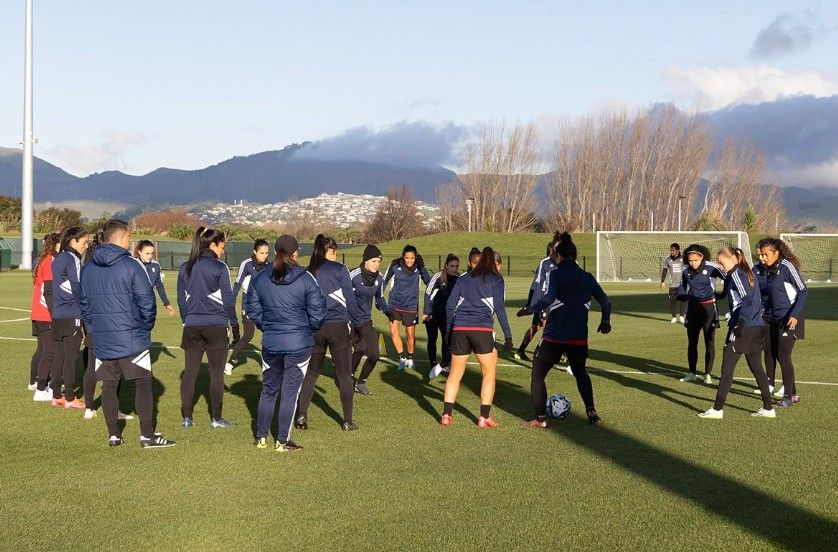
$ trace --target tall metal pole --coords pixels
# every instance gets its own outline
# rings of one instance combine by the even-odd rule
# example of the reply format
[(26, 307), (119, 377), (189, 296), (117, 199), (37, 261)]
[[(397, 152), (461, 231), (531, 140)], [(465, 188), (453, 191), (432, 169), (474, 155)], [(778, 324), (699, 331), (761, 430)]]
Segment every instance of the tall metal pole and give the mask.
[(682, 199), (679, 195), (678, 202), (678, 224), (677, 231), (679, 232), (681, 231), (682, 209)]
[(24, 124), (22, 166), (21, 223), (22, 248), (20, 268), (26, 270), (31, 270), (32, 266), (33, 247), (33, 218), (34, 214), (33, 197), (33, 58), (33, 0), (26, 0), (25, 31), (25, 66), (24, 89)]

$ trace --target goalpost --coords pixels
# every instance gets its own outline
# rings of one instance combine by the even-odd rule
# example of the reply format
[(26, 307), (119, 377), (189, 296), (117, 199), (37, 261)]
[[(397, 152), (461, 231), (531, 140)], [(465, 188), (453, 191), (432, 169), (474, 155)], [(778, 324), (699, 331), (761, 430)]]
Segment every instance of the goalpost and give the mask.
[(808, 282), (821, 282), (832, 283), (838, 270), (838, 234), (814, 234), (792, 233), (781, 233), (779, 238), (786, 242), (801, 262), (801, 272), (804, 279)]
[(652, 282), (659, 281), (664, 258), (668, 256), (671, 243), (678, 243), (683, 251), (689, 245), (694, 243), (706, 246), (714, 257), (717, 251), (724, 246), (735, 246), (743, 250), (751, 258), (751, 248), (748, 233), (738, 231), (693, 231), (671, 232), (633, 231), (598, 231), (596, 235), (597, 267), (597, 281), (632, 282)]

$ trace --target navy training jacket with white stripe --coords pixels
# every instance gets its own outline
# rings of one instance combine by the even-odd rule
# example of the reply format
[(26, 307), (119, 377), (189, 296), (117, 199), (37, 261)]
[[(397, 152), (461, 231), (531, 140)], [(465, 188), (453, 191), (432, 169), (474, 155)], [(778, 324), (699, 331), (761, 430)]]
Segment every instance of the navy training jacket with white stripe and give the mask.
[(425, 289), (423, 315), (431, 315), (438, 318), (442, 318), (446, 317), (447, 302), (454, 287), (457, 281), (461, 275), (448, 275), (444, 282), (442, 278), (442, 271), (434, 274)]
[(335, 322), (352, 322), (358, 324), (363, 321), (357, 305), (349, 270), (345, 265), (326, 259), (317, 271), (316, 280), (326, 301), (327, 312), (324, 323)]
[(53, 304), (52, 319), (81, 319), (81, 311), (78, 298), (81, 266), (80, 256), (72, 250), (63, 250), (52, 261), (53, 278), (52, 282)]
[(190, 275), (186, 274), (187, 263), (182, 264), (179, 271), (177, 285), (177, 298), (180, 316), (186, 326), (226, 326), (238, 327), (238, 321), (235, 310), (235, 298), (232, 293), (229, 270), (226, 264), (217, 258), (213, 251), (204, 251), (196, 261)]
[(455, 283), (447, 302), (447, 324), (452, 328), (468, 329), (473, 328), (494, 328), (494, 316), (496, 315), (506, 340), (512, 339), (511, 333), (505, 308), (505, 283), (502, 277), (495, 274), (490, 274), (485, 277), (475, 276), (470, 272), (460, 276)]
[(248, 291), (250, 283), (255, 275), (263, 270), (268, 266), (268, 262), (262, 263), (256, 263), (252, 257), (245, 260), (240, 264), (235, 281), (233, 285), (233, 295), (236, 301), (240, 290), (242, 293), (242, 311), (244, 314), (244, 297)]
[(593, 275), (585, 271), (574, 261), (568, 260), (559, 263), (555, 269), (548, 273), (547, 290), (542, 299), (530, 308), (534, 312), (549, 310), (543, 336), (549, 340), (564, 342), (586, 341), (588, 337), (588, 317), (592, 298), (597, 300), (600, 305), (602, 313), (601, 322), (610, 322), (611, 302)]
[(782, 259), (767, 271), (767, 282), (768, 310), (771, 320), (777, 322), (785, 322), (791, 317), (799, 319), (803, 316), (803, 312), (808, 296), (808, 290), (798, 269), (787, 259)]
[(359, 314), (357, 323), (362, 324), (372, 320), (372, 306), (374, 301), (376, 308), (384, 313), (387, 309), (387, 304), (383, 296), (383, 290), (384, 278), (380, 273), (376, 273), (375, 282), (372, 286), (365, 283), (361, 267), (359, 266), (349, 272)]
[(547, 275), (558, 266), (554, 262), (552, 258), (548, 256), (541, 260), (536, 271), (536, 273), (530, 288), (531, 294), (528, 301), (528, 307), (537, 304), (546, 292)]
[(692, 269), (688, 264), (683, 270), (681, 284), (678, 288), (677, 293), (677, 298), (682, 301), (705, 302), (711, 301), (715, 303), (715, 278), (723, 279), (727, 276), (717, 263), (706, 261), (696, 270)]
[(729, 326), (734, 328), (741, 320), (743, 327), (757, 327), (764, 326), (763, 309), (758, 278), (754, 274), (754, 286), (750, 285), (747, 275), (743, 270), (737, 267), (726, 275), (723, 293), (727, 295), (730, 315)]
[(386, 274), (384, 282), (385, 289), (388, 283), (392, 278), (392, 283), (388, 299), (388, 311), (393, 309), (410, 312), (418, 312), (419, 283), (420, 279), (427, 285), (431, 277), (426, 267), (410, 271), (401, 266), (401, 263), (389, 267)]
[(164, 278), (160, 264), (156, 261), (153, 260), (148, 263), (142, 263), (147, 273), (152, 286), (157, 290), (161, 300), (166, 307), (170, 306), (170, 302), (168, 299), (163, 283), (163, 278)]

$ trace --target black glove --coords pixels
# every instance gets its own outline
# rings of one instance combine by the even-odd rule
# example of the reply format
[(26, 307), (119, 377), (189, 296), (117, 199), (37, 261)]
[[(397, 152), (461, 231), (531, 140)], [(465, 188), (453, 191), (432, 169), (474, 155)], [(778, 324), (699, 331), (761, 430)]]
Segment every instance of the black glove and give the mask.
[(514, 352), (515, 348), (512, 338), (506, 338), (504, 344), (504, 348), (506, 352), (510, 353)]
[(601, 322), (597, 329), (597, 333), (607, 334), (611, 332), (611, 326), (610, 322), (604, 321), (602, 322)]
[(231, 345), (231, 346), (235, 346), (240, 340), (241, 336), (240, 335), (240, 329), (238, 325), (231, 327), (232, 334), (233, 338)]
[(518, 317), (523, 317), (528, 316), (532, 314), (532, 311), (528, 309), (530, 308), (528, 307), (524, 307), (516, 313), (517, 318)]
[(385, 314), (390, 322), (392, 322), (395, 320), (395, 316), (392, 310), (388, 310), (390, 311), (385, 311), (384, 315)]
[(733, 335), (737, 338), (741, 338), (742, 334), (742, 331), (744, 327), (744, 320), (740, 319), (738, 319), (732, 330)]

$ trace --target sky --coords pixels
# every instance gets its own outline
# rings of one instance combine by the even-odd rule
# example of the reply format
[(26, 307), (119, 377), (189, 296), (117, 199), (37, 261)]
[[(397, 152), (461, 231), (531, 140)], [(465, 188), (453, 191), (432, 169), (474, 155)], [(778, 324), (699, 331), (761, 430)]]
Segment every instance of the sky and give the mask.
[[(323, 141), (327, 151), (344, 152), (358, 142), (368, 148), (389, 143), (389, 150), (416, 148), (420, 163), (454, 165), (453, 145), (486, 120), (535, 121), (546, 125), (560, 117), (580, 116), (617, 107), (644, 107), (661, 102), (711, 113), (723, 128), (748, 131), (768, 144), (777, 173), (820, 185), (838, 186), (838, 63), (838, 2), (754, 1), (653, 2), (477, 1), (257, 1), (188, 0), (139, 2), (35, 0), (35, 154), (79, 176), (113, 169), (140, 175), (160, 167), (196, 169), (239, 155), (246, 155), (305, 141)], [(0, 147), (19, 147), (22, 132), (24, 0), (5, 0), (0, 7)], [(821, 150), (817, 156), (800, 153), (814, 146)], [(765, 125), (762, 116), (771, 116), (777, 124)]]

